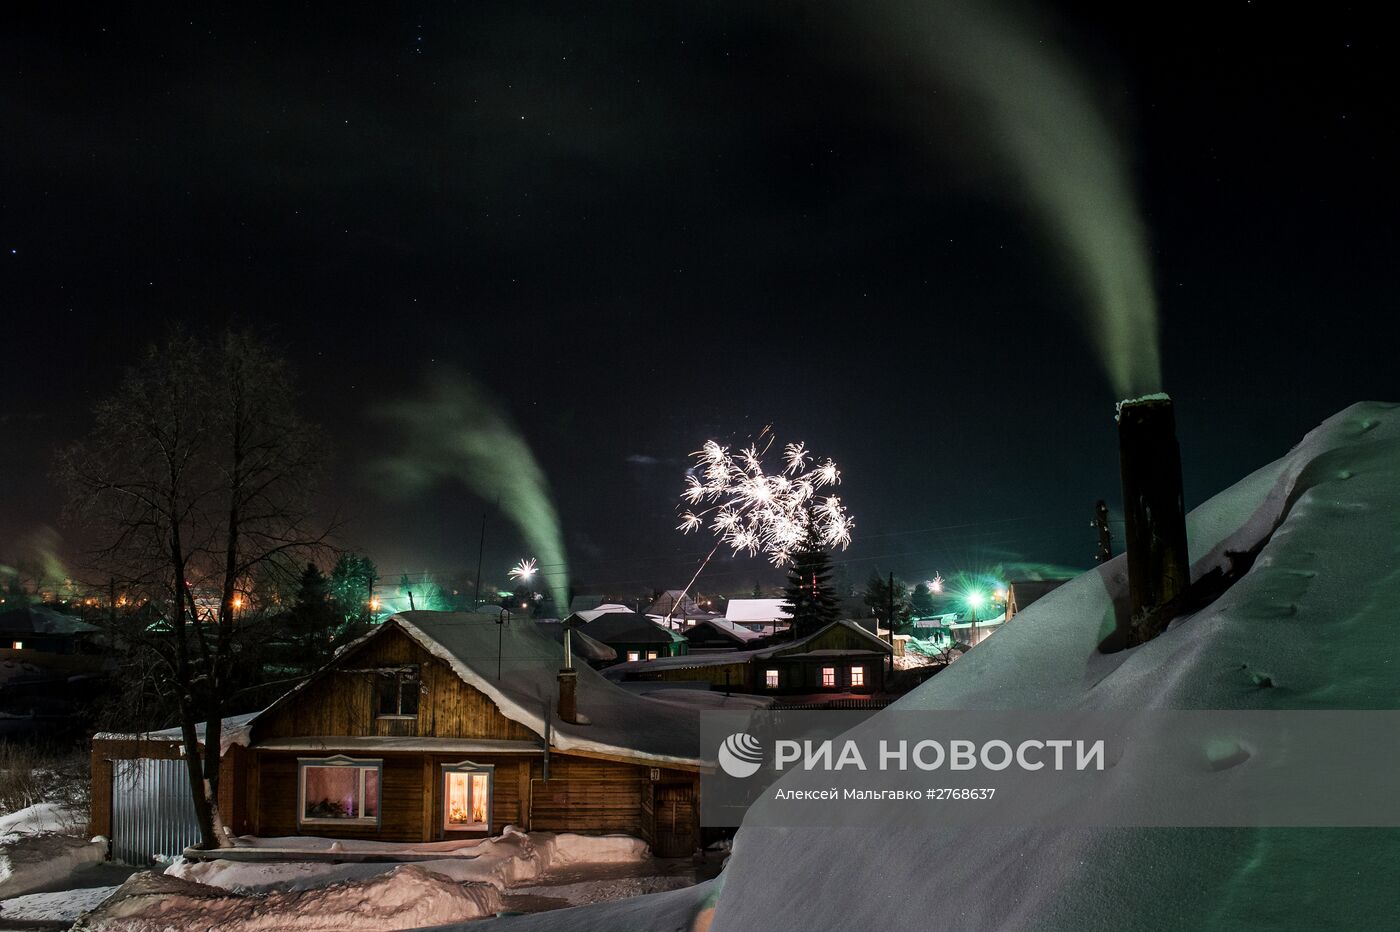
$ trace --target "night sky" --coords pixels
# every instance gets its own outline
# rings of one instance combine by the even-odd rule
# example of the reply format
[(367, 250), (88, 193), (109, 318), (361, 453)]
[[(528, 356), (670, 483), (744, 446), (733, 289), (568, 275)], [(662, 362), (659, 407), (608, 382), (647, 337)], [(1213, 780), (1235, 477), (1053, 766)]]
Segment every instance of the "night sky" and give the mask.
[[(1015, 185), (990, 164), (975, 108), (951, 85), (926, 94), (906, 58), (871, 47), (820, 4), (535, 4), (478, 2), (359, 12), (301, 4), (237, 5), (216, 13), (52, 6), (0, 13), (0, 313), (5, 378), (0, 407), (0, 563), (40, 526), (59, 526), (68, 558), (77, 558), (82, 530), (59, 525), (60, 494), (48, 477), (54, 447), (87, 431), (92, 407), (172, 319), (215, 328), (234, 318), (264, 328), (300, 370), (306, 413), (329, 428), (337, 455), (329, 495), (352, 520), (342, 542), (368, 551), (385, 573), (474, 569), (482, 502), (456, 487), (410, 502), (382, 500), (363, 476), (386, 442), (366, 409), (415, 390), (434, 368), (459, 368), (492, 390), (512, 415), (551, 478), (577, 583), (613, 589), (683, 586), (707, 542), (673, 530), (686, 456), (708, 438), (740, 441), (765, 425), (840, 462), (857, 533), (842, 565), (859, 581), (876, 565), (916, 578), (1013, 560), (1086, 566), (1093, 555), (1092, 503), (1119, 498), (1112, 393), (1082, 333), (1079, 294)], [(1157, 268), (1166, 388), (1177, 401), (1188, 507), (1283, 453), (1317, 422), (1357, 399), (1400, 400), (1395, 384), (1397, 147), (1394, 58), (1380, 13), (1332, 3), (1308, 14), (1241, 1), (1167, 6), (1070, 3), (1036, 13), (1043, 39), (1082, 63), (1128, 143)], [(739, 591), (779, 577), (758, 558), (716, 562), (708, 586)], [(494, 512), (488, 530), (487, 577), (527, 554)]]

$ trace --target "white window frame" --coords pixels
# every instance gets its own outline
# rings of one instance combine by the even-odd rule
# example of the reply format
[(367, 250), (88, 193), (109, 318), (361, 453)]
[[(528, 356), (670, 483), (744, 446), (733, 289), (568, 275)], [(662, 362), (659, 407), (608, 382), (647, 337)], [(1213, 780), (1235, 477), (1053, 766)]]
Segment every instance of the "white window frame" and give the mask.
[(765, 688), (772, 689), (779, 688), (780, 680), (780, 671), (777, 669), (767, 669), (765, 672)]
[(849, 670), (850, 680), (851, 687), (865, 687), (864, 665), (852, 665)]
[(821, 667), (821, 684), (823, 688), (832, 688), (837, 686), (837, 667)]
[[(441, 775), (440, 784), (442, 791), (442, 814), (441, 823), (444, 833), (461, 832), (485, 832), (489, 834), (493, 820), (494, 792), (494, 765), (476, 763), (469, 760), (464, 760), (454, 764), (442, 764), (440, 770)], [(480, 827), (456, 825), (449, 823), (447, 782), (449, 773), (484, 773), (487, 777), (486, 822)]]
[[(297, 795), (297, 820), (299, 825), (319, 825), (380, 826), (382, 818), (383, 778), (383, 759), (359, 759), (338, 755), (327, 758), (298, 758)], [(357, 811), (360, 815), (355, 818), (319, 818), (306, 816), (306, 770), (311, 767), (334, 768), (350, 768), (358, 771), (358, 788)], [(366, 783), (365, 774), (369, 770), (377, 773), (375, 804), (375, 815), (371, 817), (364, 816), (366, 797)]]

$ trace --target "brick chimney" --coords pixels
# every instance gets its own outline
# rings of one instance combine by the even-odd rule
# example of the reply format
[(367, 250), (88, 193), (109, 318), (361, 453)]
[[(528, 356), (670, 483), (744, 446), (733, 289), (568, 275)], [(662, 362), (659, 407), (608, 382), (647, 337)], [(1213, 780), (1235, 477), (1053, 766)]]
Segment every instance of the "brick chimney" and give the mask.
[(572, 724), (578, 724), (576, 690), (577, 692), (577, 672), (570, 668), (560, 670), (558, 675), (559, 693), (557, 713), (560, 719), (564, 722)]

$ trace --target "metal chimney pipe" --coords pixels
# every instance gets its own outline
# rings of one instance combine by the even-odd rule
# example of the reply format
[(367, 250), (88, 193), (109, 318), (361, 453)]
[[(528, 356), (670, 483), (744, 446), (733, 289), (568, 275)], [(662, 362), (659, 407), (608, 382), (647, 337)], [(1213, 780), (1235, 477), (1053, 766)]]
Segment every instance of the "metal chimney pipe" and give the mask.
[(1155, 637), (1175, 615), (1171, 607), (1184, 595), (1190, 582), (1190, 564), (1187, 546), (1180, 453), (1176, 433), (1173, 403), (1165, 393), (1119, 402), (1117, 415), (1129, 585), (1130, 617), (1124, 646), (1133, 647)]

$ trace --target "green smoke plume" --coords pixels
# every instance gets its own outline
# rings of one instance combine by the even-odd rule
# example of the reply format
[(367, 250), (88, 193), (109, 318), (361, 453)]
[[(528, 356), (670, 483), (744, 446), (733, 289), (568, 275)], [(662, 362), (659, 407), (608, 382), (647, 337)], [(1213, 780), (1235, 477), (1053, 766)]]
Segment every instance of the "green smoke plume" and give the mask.
[[(880, 42), (888, 51), (907, 50), (915, 61), (925, 61), (976, 105), (977, 125), (985, 130), (1006, 167), (1022, 184), (1050, 238), (1061, 246), (1092, 309), (1085, 322), (1109, 379), (1121, 399), (1161, 389), (1156, 303), (1147, 243), (1121, 142), (1094, 101), (1086, 79), (1071, 62), (1056, 52), (1046, 37), (1034, 34), (990, 0), (934, 0), (922, 4), (896, 3), (882, 8), (890, 13)], [(868, 24), (881, 7), (861, 5), (857, 17)]]
[(538, 561), (544, 581), (561, 611), (568, 605), (567, 562), (559, 523), (546, 477), (519, 431), (488, 394), (463, 374), (446, 374), (430, 377), (421, 395), (371, 408), (371, 416), (401, 433), (402, 444), (397, 452), (374, 463), (373, 472), (387, 490), (399, 494), (417, 494), (441, 482), (461, 482), (488, 502), (499, 496), (500, 505)]

